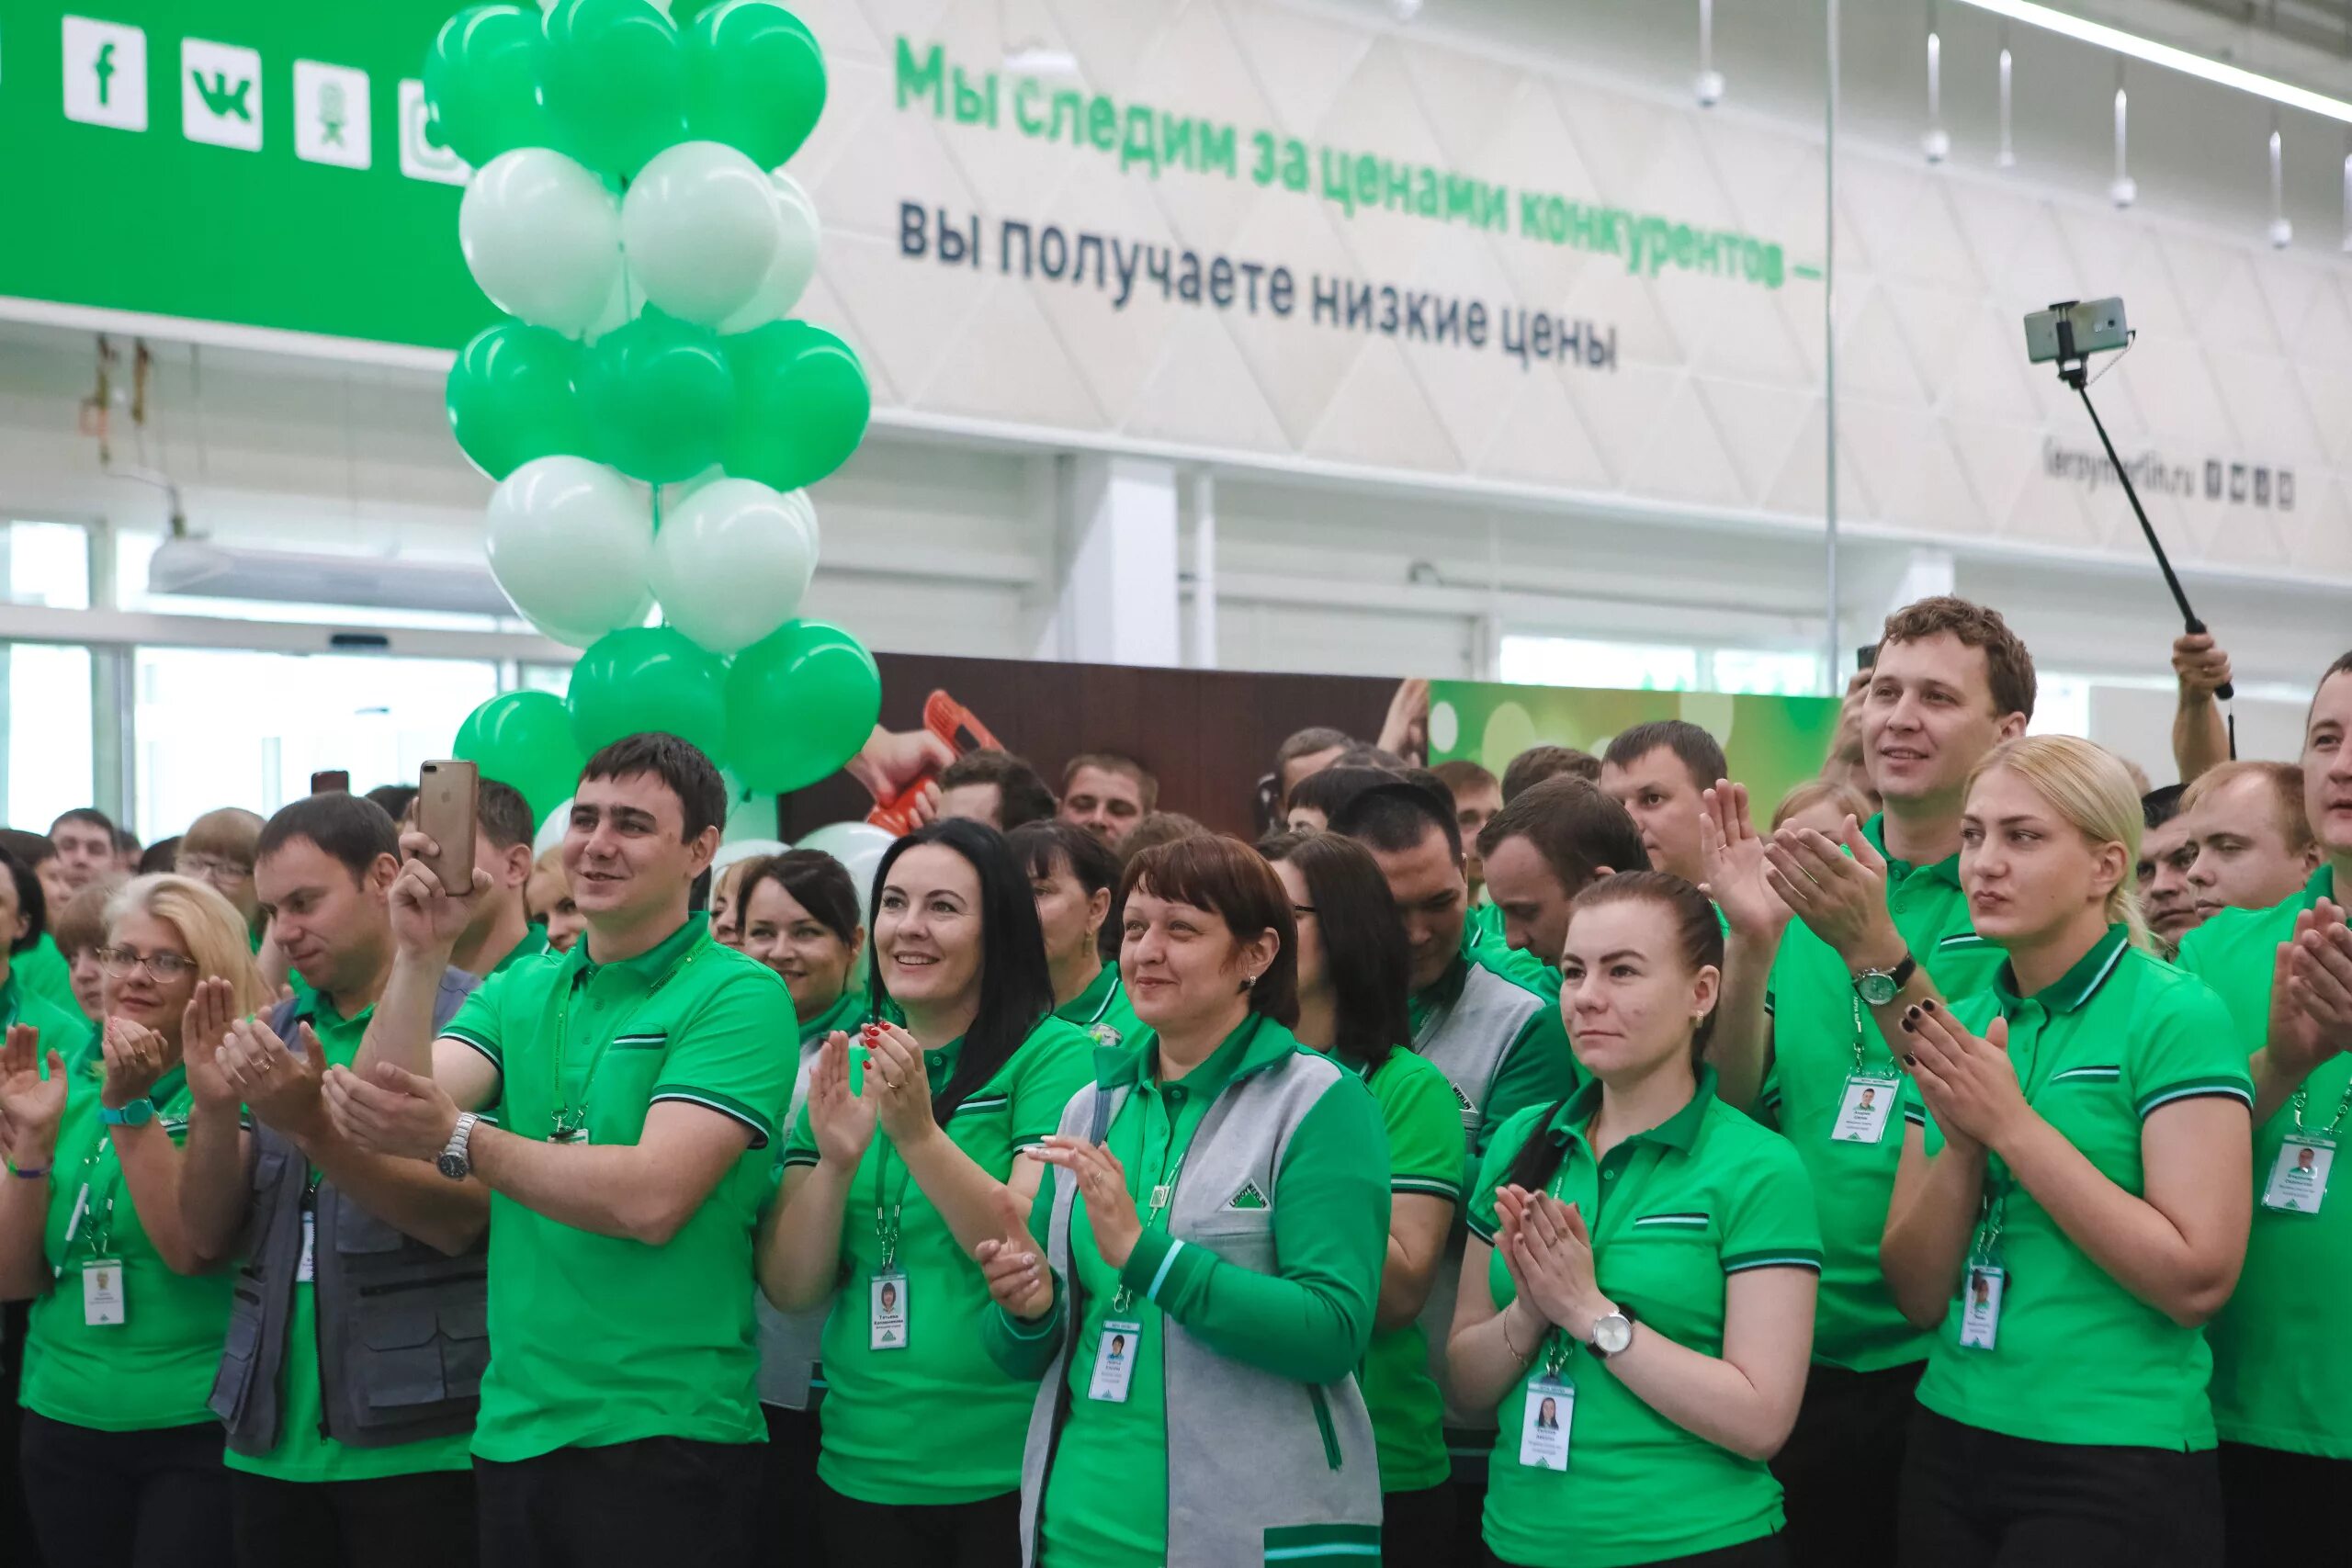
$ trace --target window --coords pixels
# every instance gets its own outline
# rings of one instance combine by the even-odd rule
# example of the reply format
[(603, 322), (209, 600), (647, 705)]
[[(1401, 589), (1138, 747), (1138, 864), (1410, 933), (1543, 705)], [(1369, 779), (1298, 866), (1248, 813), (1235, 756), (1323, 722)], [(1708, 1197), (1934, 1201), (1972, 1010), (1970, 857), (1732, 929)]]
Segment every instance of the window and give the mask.
[(2044, 673), (2038, 675), (2033, 714), (2028, 725), (2028, 734), (2090, 737), (2092, 696), (2095, 682), (2087, 677)]
[(1506, 682), (1521, 684), (1681, 691), (1699, 690), (1699, 656), (1694, 647), (1639, 644), (1542, 636), (1507, 635), (1501, 640), (1498, 677)]
[(1739, 649), (1717, 649), (1711, 656), (1713, 691), (1738, 694), (1816, 695), (1822, 693), (1820, 659), (1816, 654)]
[(90, 606), (89, 547), (87, 532), (79, 525), (33, 522), (12, 522), (0, 530), (0, 552), (5, 552), (6, 598), (10, 603), (58, 608), (85, 609)]
[[(135, 653), (138, 831), (146, 840), (180, 831), (196, 815), (225, 804), (243, 805), (267, 815), (308, 791), (313, 771), (347, 770), (356, 791), (414, 777), (422, 761), (445, 755), (465, 716), (498, 690), (497, 667), (492, 661), (142, 648)], [(79, 700), (85, 723), (89, 705), (86, 676)]]
[(42, 832), (61, 812), (95, 802), (92, 661), (88, 649), (67, 645), (0, 642), (0, 668), (5, 668), (0, 728), (5, 728), (5, 809), (7, 825)]

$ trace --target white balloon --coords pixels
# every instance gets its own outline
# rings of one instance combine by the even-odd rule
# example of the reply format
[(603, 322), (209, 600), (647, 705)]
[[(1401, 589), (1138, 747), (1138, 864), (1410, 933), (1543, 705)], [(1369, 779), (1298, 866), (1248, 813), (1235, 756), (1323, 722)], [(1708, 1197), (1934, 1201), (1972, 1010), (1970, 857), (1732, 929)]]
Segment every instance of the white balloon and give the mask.
[(730, 776), (729, 799), (730, 803), (722, 829), (722, 844), (747, 840), (766, 840), (775, 831), (778, 821), (776, 795), (771, 792), (744, 792), (734, 786)]
[(649, 579), (668, 621), (700, 647), (713, 654), (729, 655), (769, 635), (796, 615), (812, 575), (816, 558), (799, 511), (787, 496), (752, 479), (721, 479), (697, 489), (663, 519), (652, 554)]
[(560, 846), (568, 829), (573, 797), (567, 797), (552, 810), (535, 836), (533, 846), (535, 858)]
[(808, 536), (812, 561), (821, 554), (821, 537), (818, 513), (807, 491), (803, 489), (792, 491), (786, 499), (797, 504)]
[(652, 601), (645, 581), (653, 552), (653, 531), (648, 499), (612, 468), (573, 456), (539, 457), (516, 468), (495, 491), (487, 513), (487, 549), (493, 575), (516, 609), (546, 636), (583, 649), (609, 631), (643, 623)]
[(788, 846), (775, 839), (742, 839), (722, 843), (712, 858), (713, 872), (722, 872), (736, 863), (755, 857), (785, 853)]
[(517, 148), (493, 159), (475, 175), (462, 198), (459, 216), (460, 248), (476, 283), (498, 308), (525, 321), (576, 337), (601, 320), (617, 288), (621, 274), (620, 208), (599, 176), (571, 159), (546, 148)]
[(871, 909), (872, 884), (882, 858), (896, 838), (887, 830), (863, 821), (834, 823), (816, 829), (798, 841), (797, 848), (829, 853), (847, 869), (858, 891), (861, 908)]
[(775, 194), (765, 175), (741, 152), (717, 141), (687, 141), (672, 146), (653, 157), (632, 182), (621, 207), (621, 235), (629, 270), (650, 303), (672, 315), (696, 324), (715, 326), (750, 301), (770, 270), (782, 239)]
[(790, 315), (815, 274), (821, 226), (812, 201), (798, 182), (780, 169), (769, 175), (776, 200), (779, 242), (774, 261), (750, 300), (718, 325), (721, 334), (741, 333)]

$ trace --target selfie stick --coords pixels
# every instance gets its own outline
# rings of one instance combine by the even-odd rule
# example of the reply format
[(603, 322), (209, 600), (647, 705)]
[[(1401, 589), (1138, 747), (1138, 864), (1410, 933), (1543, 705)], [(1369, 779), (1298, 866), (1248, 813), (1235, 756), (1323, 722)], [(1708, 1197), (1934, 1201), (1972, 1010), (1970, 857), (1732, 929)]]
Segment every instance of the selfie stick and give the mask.
[[(2087, 359), (2076, 351), (2068, 308), (2072, 301), (2052, 307), (2058, 314), (2056, 324), (2060, 378), (2077, 392), (2118, 475), (2145, 539), (2190, 635), (2206, 635), (2208, 628), (2195, 615), (2131, 480), (2130, 477), (2087, 393)], [(2226, 702), (2234, 697), (2233, 683), (2225, 682), (2214, 694)]]

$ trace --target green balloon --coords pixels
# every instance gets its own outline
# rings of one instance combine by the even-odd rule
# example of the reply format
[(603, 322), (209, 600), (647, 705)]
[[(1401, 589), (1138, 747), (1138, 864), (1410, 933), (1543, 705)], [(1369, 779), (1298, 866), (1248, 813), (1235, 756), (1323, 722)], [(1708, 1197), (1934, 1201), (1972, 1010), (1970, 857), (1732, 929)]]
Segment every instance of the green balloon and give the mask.
[(727, 339), (727, 350), (735, 371), (736, 399), (733, 420), (721, 461), (729, 477), (752, 479), (786, 492), (808, 485), (836, 470), (859, 446), (870, 415), (872, 396), (857, 357), (833, 333), (788, 319)]
[(690, 136), (734, 146), (767, 171), (784, 164), (805, 141), (820, 118), (828, 92), (823, 55), (812, 33), (796, 16), (767, 0), (724, 0), (679, 25), (686, 30), (686, 121)]
[(600, 172), (626, 178), (636, 174), (650, 157), (684, 138), (684, 57), (677, 30), (667, 16), (648, 0), (561, 0), (545, 17), (546, 51), (541, 87), (547, 109), (580, 160)]
[(860, 751), (880, 714), (881, 677), (872, 655), (847, 631), (820, 622), (795, 621), (738, 654), (727, 676), (726, 701), (730, 767), (749, 790), (780, 793), (802, 788), (830, 775)]
[(601, 458), (629, 477), (658, 484), (685, 479), (718, 461), (733, 407), (735, 377), (714, 333), (648, 309), (639, 318), (603, 336), (585, 352), (578, 382), (580, 400)]
[(521, 793), (533, 812), (535, 827), (573, 793), (584, 760), (563, 700), (543, 691), (520, 691), (503, 694), (478, 706), (461, 725), (452, 749), (454, 757), (476, 763), (481, 777), (504, 783)]
[(553, 129), (538, 97), (542, 29), (538, 12), (510, 5), (481, 5), (458, 11), (442, 25), (427, 52), (422, 76), (431, 128), (441, 143), (478, 168), (503, 152), (523, 146), (555, 145)]
[(493, 479), (502, 479), (525, 462), (551, 454), (594, 457), (596, 451), (573, 388), (581, 359), (580, 346), (550, 330), (511, 321), (485, 329), (461, 348), (447, 379), (447, 407), (453, 434), (469, 458)]
[(607, 634), (583, 652), (571, 673), (568, 703), (571, 733), (583, 754), (627, 736), (645, 732), (667, 732), (697, 746), (716, 763), (723, 753), (727, 734), (726, 661), (704, 651), (673, 627), (628, 627)]

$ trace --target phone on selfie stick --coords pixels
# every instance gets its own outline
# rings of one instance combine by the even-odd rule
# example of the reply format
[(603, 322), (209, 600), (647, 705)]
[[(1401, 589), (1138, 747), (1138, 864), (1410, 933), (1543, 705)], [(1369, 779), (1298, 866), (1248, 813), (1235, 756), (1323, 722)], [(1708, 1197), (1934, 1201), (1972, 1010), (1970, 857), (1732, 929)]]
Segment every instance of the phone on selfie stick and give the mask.
[(313, 772), (311, 776), (310, 793), (313, 795), (331, 793), (350, 793), (350, 775), (347, 770), (324, 770)]
[(476, 763), (460, 760), (438, 760), (423, 762), (414, 810), (417, 830), (434, 840), (437, 852), (424, 862), (452, 897), (469, 896), (473, 884), (479, 777)]
[[(944, 690), (933, 690), (925, 700), (922, 727), (942, 740), (959, 756), (975, 750), (1002, 750), (1001, 744), (975, 716)], [(938, 770), (928, 768), (893, 800), (877, 804), (865, 821), (900, 837), (914, 828), (914, 805), (922, 789), (936, 779)]]

